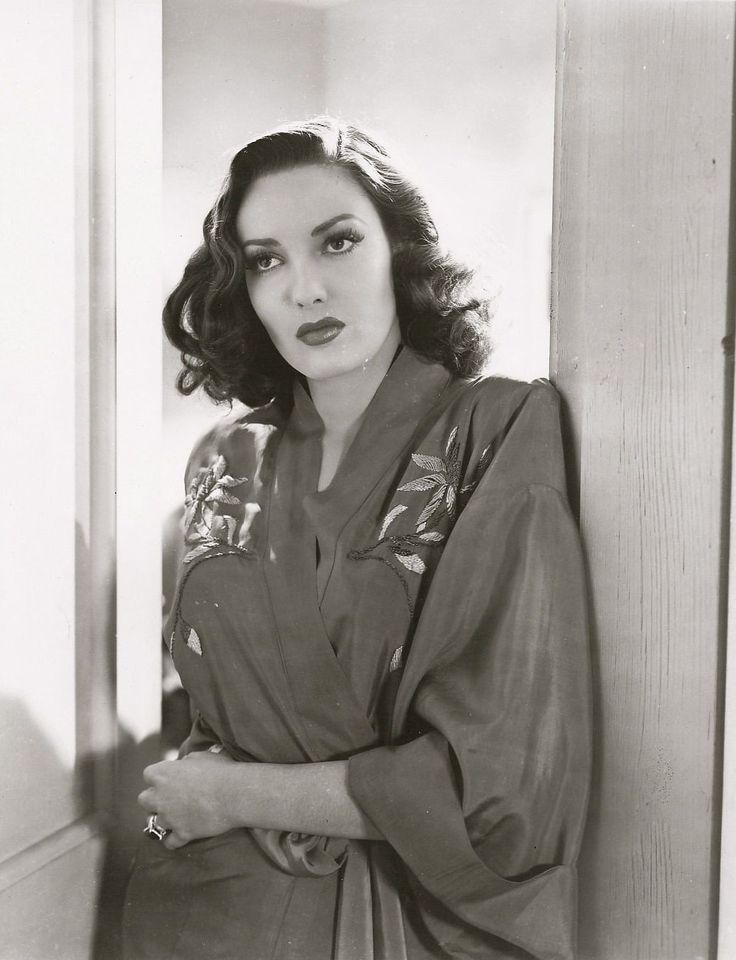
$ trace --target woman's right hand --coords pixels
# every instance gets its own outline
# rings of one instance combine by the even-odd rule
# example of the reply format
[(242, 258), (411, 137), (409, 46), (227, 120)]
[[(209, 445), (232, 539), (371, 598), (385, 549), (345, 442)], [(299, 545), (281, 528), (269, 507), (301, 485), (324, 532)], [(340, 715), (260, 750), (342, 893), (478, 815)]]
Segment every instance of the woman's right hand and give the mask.
[(139, 794), (138, 802), (149, 813), (155, 813), (158, 825), (169, 832), (162, 842), (170, 849), (176, 849), (194, 840), (218, 835), (241, 825), (233, 815), (238, 806), (232, 802), (235, 778), (231, 775), (238, 764), (223, 752), (193, 752), (178, 760), (158, 762), (145, 768), (143, 774), (147, 787)]

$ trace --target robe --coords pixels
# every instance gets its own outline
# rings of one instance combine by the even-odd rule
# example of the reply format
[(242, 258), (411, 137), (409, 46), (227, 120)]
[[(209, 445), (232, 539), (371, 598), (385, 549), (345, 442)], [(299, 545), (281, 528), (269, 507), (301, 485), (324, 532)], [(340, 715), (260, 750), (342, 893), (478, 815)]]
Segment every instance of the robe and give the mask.
[(287, 416), (271, 404), (220, 424), (194, 448), (187, 470), (185, 552), (166, 634), (173, 659), (197, 716), (182, 750), (223, 749), (236, 761), (288, 763), (347, 759), (350, 794), (386, 840), (362, 841), (241, 828), (172, 851), (144, 837), (129, 882), (124, 927), (126, 960), (424, 960), (428, 958), (572, 960), (575, 951), (576, 859), (583, 829), (590, 771), (591, 699), (584, 571), (577, 531), (566, 498), (557, 393), (547, 381), (524, 383), (502, 378), (461, 379), (403, 347), (369, 404), (357, 435), (327, 489), (317, 492), (323, 424), (302, 384), (295, 383), (293, 408)]

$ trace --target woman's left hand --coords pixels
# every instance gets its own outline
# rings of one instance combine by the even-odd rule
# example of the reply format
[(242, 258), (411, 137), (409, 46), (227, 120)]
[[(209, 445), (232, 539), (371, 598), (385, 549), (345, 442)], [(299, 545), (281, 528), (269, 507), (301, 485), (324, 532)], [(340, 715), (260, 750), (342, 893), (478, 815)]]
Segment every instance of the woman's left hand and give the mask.
[(171, 831), (162, 842), (168, 849), (176, 849), (193, 840), (218, 835), (238, 826), (230, 810), (228, 800), (231, 794), (232, 772), (236, 762), (224, 753), (203, 752), (192, 752), (181, 759), (156, 763), (145, 768), (143, 774), (148, 787), (139, 794), (138, 801), (147, 812), (156, 814), (158, 826)]

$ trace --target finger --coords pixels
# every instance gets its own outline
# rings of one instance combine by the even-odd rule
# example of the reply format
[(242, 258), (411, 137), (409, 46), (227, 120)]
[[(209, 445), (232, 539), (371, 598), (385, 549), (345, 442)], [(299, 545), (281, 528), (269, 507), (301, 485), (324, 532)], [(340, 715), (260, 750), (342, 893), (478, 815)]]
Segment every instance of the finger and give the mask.
[(170, 850), (174, 850), (186, 845), (187, 841), (183, 839), (173, 831), (166, 836), (162, 842)]
[(153, 784), (158, 778), (160, 771), (160, 769), (167, 761), (162, 761), (146, 766), (143, 771), (143, 778), (146, 783)]
[(154, 791), (149, 788), (144, 790), (139, 794), (137, 799), (140, 806), (149, 813), (153, 813), (157, 811), (157, 807), (154, 798)]

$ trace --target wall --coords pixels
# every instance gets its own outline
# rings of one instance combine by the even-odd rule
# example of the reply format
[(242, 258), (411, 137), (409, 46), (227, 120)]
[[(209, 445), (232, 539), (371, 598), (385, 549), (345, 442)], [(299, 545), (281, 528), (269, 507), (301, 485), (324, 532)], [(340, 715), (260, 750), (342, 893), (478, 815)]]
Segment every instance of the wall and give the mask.
[[(96, 549), (101, 528), (93, 528), (94, 494), (102, 489), (91, 475), (92, 451), (111, 453), (110, 433), (98, 446), (91, 442), (99, 421), (92, 409), (95, 394), (91, 369), (92, 155), (92, 6), (84, 0), (60, 0), (54, 5), (32, 2), (6, 10), (4, 18), (0, 120), (5, 135), (0, 174), (3, 190), (2, 261), (6, 268), (0, 300), (0, 396), (3, 467), (0, 476), (4, 537), (0, 565), (3, 623), (0, 638), (0, 795), (2, 799), (2, 830), (0, 837), (0, 957), (4, 960), (74, 960), (89, 955), (94, 929), (98, 872), (104, 846), (94, 814), (95, 757), (111, 748), (109, 714), (99, 710), (111, 686), (107, 640), (99, 613), (109, 601), (111, 584), (104, 556)], [(105, 341), (99, 341), (97, 355), (104, 369)]]
[[(5, 549), (1, 556), (3, 615), (0, 701), (4, 734), (0, 746), (0, 772), (24, 770), (21, 782), (11, 772), (6, 787), (12, 805), (2, 816), (7, 826), (0, 841), (0, 857), (7, 857), (65, 824), (79, 814), (73, 771), (76, 749), (74, 686), (75, 656), (75, 581), (76, 522), (75, 445), (76, 421), (75, 368), (76, 268), (75, 139), (74, 10), (71, 1), (54, 6), (43, 18), (38, 3), (13, 19), (12, 42), (4, 43), (3, 88), (12, 94), (3, 98), (2, 128), (11, 131), (3, 149), (5, 226), (1, 237), (3, 263), (13, 267), (0, 298), (2, 445), (7, 457), (1, 476)], [(34, 85), (27, 83), (29, 53), (50, 67), (36, 75)]]
[(736, 7), (733, 2), (707, 3), (565, 0), (561, 30), (556, 214), (553, 378), (567, 402), (583, 534), (590, 568), (595, 655), (596, 771), (581, 871), (581, 960), (690, 960), (715, 956), (718, 895), (726, 561), (728, 548), (730, 441), (732, 413), (733, 251), (728, 249), (733, 186), (732, 122)]

